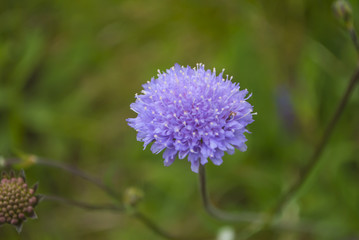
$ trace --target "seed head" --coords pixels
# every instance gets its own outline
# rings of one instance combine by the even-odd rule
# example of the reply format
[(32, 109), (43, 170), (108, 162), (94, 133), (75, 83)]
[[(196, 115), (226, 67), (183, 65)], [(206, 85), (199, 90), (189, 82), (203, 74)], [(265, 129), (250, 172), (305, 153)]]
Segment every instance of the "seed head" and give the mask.
[(40, 199), (40, 195), (35, 195), (37, 188), (37, 184), (30, 188), (27, 184), (25, 176), (22, 170), (19, 176), (15, 176), (14, 172), (10, 172), (10, 175), (4, 172), (1, 177), (0, 188), (0, 226), (4, 224), (10, 224), (14, 226), (18, 232), (21, 232), (23, 222), (28, 218), (37, 218), (36, 214), (34, 209)]

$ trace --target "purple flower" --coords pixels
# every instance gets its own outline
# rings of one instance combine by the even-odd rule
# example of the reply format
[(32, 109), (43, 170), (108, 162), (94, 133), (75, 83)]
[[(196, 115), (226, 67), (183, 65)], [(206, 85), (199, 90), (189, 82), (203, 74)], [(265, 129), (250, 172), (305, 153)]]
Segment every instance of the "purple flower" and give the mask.
[(136, 101), (131, 104), (131, 109), (138, 114), (136, 118), (131, 118), (126, 121), (137, 131), (137, 140), (144, 142), (144, 148), (152, 141), (151, 151), (157, 154), (163, 150), (164, 166), (170, 166), (176, 158), (183, 159), (187, 157), (191, 164), (192, 171), (198, 172), (199, 164), (205, 165), (209, 159), (216, 165), (220, 165), (225, 151), (233, 155), (235, 147), (241, 151), (246, 151), (247, 147), (245, 143), (247, 140), (243, 133), (247, 131), (246, 126), (253, 121), (252, 115), (253, 107), (246, 101), (250, 96), (246, 97), (248, 90), (240, 90), (239, 83), (232, 83), (228, 76), (223, 79), (223, 70), (217, 77), (215, 69), (206, 71), (203, 64), (197, 64), (197, 68), (184, 67), (177, 64), (165, 72), (159, 72), (158, 77), (152, 79), (143, 85), (142, 94), (136, 96)]

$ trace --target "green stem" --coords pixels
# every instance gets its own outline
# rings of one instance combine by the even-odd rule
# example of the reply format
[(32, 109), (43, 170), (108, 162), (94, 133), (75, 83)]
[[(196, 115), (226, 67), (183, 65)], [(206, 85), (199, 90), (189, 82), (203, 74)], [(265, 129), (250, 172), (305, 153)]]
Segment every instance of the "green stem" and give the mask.
[[(232, 222), (237, 222), (251, 223), (251, 232), (256, 232), (260, 230), (264, 221), (265, 223), (268, 215), (244, 212), (238, 214), (234, 214), (225, 212), (217, 208), (211, 203), (207, 189), (206, 179), (205, 166), (200, 165), (199, 170), (199, 184), (201, 196), (203, 205), (205, 209), (208, 214), (216, 219), (221, 221)], [(316, 234), (321, 234), (321, 232), (315, 227), (313, 223), (302, 223), (292, 224), (285, 222), (276, 222), (271, 224), (272, 228), (284, 231), (297, 232)]]
[(164, 239), (173, 240), (200, 240), (209, 239), (207, 238), (201, 238), (185, 237), (175, 236), (167, 232), (166, 232), (157, 225), (150, 219), (146, 216), (140, 212), (135, 212), (133, 215), (135, 218), (141, 222), (150, 229), (158, 235), (163, 237)]
[(214, 207), (210, 201), (207, 189), (206, 179), (205, 166), (201, 165), (200, 164), (199, 171), (199, 183), (202, 200), (203, 205), (208, 214), (217, 219), (221, 221), (234, 222), (260, 223), (263, 216), (257, 214), (249, 213), (234, 214), (225, 212)]
[(8, 159), (4, 159), (2, 166), (6, 168), (18, 165), (22, 166), (25, 161), (25, 165), (30, 164), (30, 165), (34, 164), (41, 165), (61, 170), (69, 173), (73, 175), (81, 178), (93, 184), (99, 188), (107, 194), (116, 200), (122, 199), (121, 198), (120, 194), (115, 191), (102, 182), (101, 180), (75, 167), (62, 163), (51, 160), (38, 157), (34, 155), (28, 155), (25, 159), (14, 158)]
[[(125, 212), (125, 208), (110, 204), (92, 204), (84, 202), (72, 200), (57, 196), (41, 195), (42, 199), (45, 200), (57, 202), (63, 204), (69, 205), (83, 209), (87, 210), (96, 211), (111, 211), (112, 213), (116, 213), (120, 214)], [(174, 236), (160, 228), (159, 226), (141, 212), (136, 211), (133, 214), (134, 217), (159, 236), (165, 239), (172, 240), (190, 240), (195, 238), (184, 237), (180, 237)]]
[(354, 26), (353, 26), (349, 28), (348, 31), (350, 36), (355, 48), (357, 53), (359, 54), (359, 43), (358, 39)]
[(339, 119), (342, 114), (344, 109), (347, 104), (350, 97), (356, 85), (359, 81), (359, 68), (358, 66), (351, 78), (346, 90), (343, 95), (337, 108), (323, 134), (306, 166), (302, 169), (297, 180), (293, 184), (282, 196), (279, 200), (277, 204), (269, 213), (267, 217), (263, 222), (259, 228), (257, 224), (250, 227), (249, 234), (243, 239), (247, 239), (251, 237), (265, 229), (270, 228), (275, 217), (276, 217), (280, 214), (287, 205), (298, 193), (309, 178), (320, 161), (320, 157), (324, 149), (327, 144), (334, 129)]
[(339, 119), (342, 114), (344, 109), (347, 104), (350, 97), (355, 87), (359, 80), (359, 66), (352, 76), (345, 92), (337, 108), (323, 134), (319, 142), (307, 164), (300, 173), (298, 179), (294, 183), (282, 196), (273, 210), (273, 216), (279, 214), (288, 203), (292, 199), (293, 199), (308, 179), (319, 162), (320, 161), (320, 157), (331, 136), (332, 133)]
[[(117, 193), (110, 188), (105, 185), (102, 181), (95, 177), (75, 167), (56, 162), (35, 157), (33, 163), (50, 167), (59, 169), (68, 172), (85, 180), (97, 186), (106, 193), (114, 198), (119, 201), (121, 200), (118, 193)], [(64, 198), (58, 196), (42, 195), (42, 199), (45, 200), (53, 201), (73, 206), (87, 210), (104, 210), (111, 211), (114, 213), (125, 213), (126, 209), (122, 206), (119, 206), (111, 204), (92, 204), (84, 202), (72, 200)], [(165, 239), (172, 240), (188, 240), (203, 239), (205, 238), (200, 238), (180, 237), (174, 236), (162, 229), (154, 222), (144, 214), (138, 211), (137, 211), (132, 214), (137, 220), (141, 222), (152, 231), (159, 236)], [(4, 162), (2, 163), (3, 167), (10, 167), (21, 162), (23, 160), (14, 158), (15, 159), (3, 159)]]
[(79, 201), (72, 200), (57, 196), (43, 195), (41, 195), (42, 199), (56, 202), (77, 207), (88, 210), (106, 210), (110, 211), (123, 213), (126, 210), (122, 207), (121, 207), (111, 204), (92, 204)]
[(83, 171), (73, 166), (68, 165), (61, 163), (40, 158), (36, 158), (35, 161), (36, 164), (42, 165), (50, 167), (59, 169), (65, 171), (81, 178), (95, 185), (112, 197), (116, 200), (121, 199), (121, 196), (115, 191), (102, 182), (101, 180)]

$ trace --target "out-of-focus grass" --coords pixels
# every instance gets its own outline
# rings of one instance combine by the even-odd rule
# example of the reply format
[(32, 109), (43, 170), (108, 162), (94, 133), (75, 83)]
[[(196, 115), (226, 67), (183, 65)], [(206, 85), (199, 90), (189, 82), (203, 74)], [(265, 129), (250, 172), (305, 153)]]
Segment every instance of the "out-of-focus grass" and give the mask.
[[(0, 5), (0, 154), (6, 157), (12, 156), (18, 150), (73, 164), (100, 177), (120, 192), (132, 185), (145, 190), (145, 198), (140, 208), (166, 229), (178, 234), (186, 232), (196, 235), (214, 235), (223, 224), (208, 217), (201, 206), (197, 185), (197, 175), (191, 172), (187, 161), (176, 161), (170, 168), (163, 167), (161, 155), (152, 155), (149, 149), (142, 151), (142, 144), (135, 140), (135, 131), (127, 126), (125, 119), (136, 115), (128, 108), (142, 84), (157, 74), (157, 69), (165, 70), (175, 63), (194, 66), (198, 61), (210, 68), (224, 69), (253, 94), (250, 100), (258, 114), (249, 129), (248, 151), (225, 157), (223, 165), (218, 167), (208, 164), (208, 178), (211, 194), (215, 203), (226, 209), (262, 211), (274, 205), (280, 194), (296, 177), (301, 166), (305, 164), (336, 105), (356, 64), (356, 55), (349, 38), (331, 12), (331, 1), (237, 1), (233, 0), (143, 1), (139, 0), (113, 1), (88, 0), (78, 1), (61, 0), (51, 1), (40, 0), (18, 1), (3, 0)], [(302, 217), (324, 226), (323, 237), (308, 236), (304, 239), (336, 239), (359, 235), (359, 193), (358, 189), (359, 153), (359, 90), (356, 89), (328, 145), (316, 174), (285, 214), (290, 222)], [(27, 222), (20, 238), (10, 226), (0, 228), (0, 239), (161, 239), (129, 216), (98, 212), (90, 212), (43, 201), (38, 207), (39, 220)], [(95, 203), (110, 200), (97, 189), (83, 181), (65, 173), (40, 167), (34, 167), (26, 170), (30, 182), (40, 181), (39, 193), (54, 194)], [(262, 239), (288, 239), (286, 233), (278, 232), (272, 238), (266, 234)], [(355, 22), (359, 24), (359, 5), (352, 0)], [(290, 239), (303, 239), (299, 234)]]

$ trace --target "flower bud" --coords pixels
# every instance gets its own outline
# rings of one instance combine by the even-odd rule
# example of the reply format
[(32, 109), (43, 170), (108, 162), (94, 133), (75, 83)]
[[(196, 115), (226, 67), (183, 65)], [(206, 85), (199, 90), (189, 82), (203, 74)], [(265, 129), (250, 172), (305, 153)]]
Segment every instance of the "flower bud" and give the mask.
[(134, 207), (143, 199), (144, 195), (143, 191), (137, 188), (131, 187), (129, 188), (127, 188), (124, 195), (124, 203), (128, 206)]
[(347, 28), (349, 28), (353, 27), (352, 10), (352, 9), (349, 3), (345, 0), (337, 0), (333, 5), (333, 9), (336, 16), (342, 21), (343, 21)]

